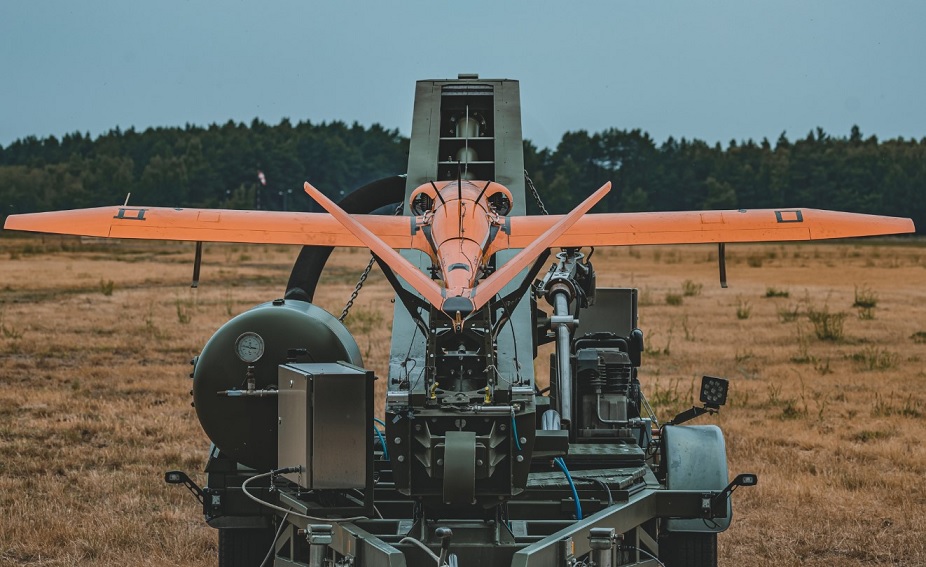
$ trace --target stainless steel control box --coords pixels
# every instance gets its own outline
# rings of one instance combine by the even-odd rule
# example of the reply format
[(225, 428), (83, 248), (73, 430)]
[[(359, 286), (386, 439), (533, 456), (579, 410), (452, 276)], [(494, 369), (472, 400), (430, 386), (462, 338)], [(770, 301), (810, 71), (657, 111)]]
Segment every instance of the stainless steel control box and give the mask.
[(301, 472), (283, 475), (288, 479), (307, 489), (337, 489), (366, 488), (369, 464), (372, 460), (372, 399), (372, 372), (344, 363), (292, 363), (279, 366), (278, 382), (278, 464), (279, 468), (301, 466)]

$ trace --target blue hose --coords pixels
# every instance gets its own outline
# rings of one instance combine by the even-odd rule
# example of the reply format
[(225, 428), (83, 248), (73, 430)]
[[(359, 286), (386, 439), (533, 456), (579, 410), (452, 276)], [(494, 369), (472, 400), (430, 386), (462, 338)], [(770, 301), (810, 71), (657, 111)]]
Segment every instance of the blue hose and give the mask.
[(579, 497), (575, 485), (569, 472), (562, 458), (558, 457), (553, 460), (564, 473), (572, 492), (576, 510), (576, 520), (583, 520), (583, 516)]
[(520, 444), (514, 412), (512, 411), (511, 417), (512, 427), (512, 432), (514, 439), (515, 445), (517, 450), (521, 452), (522, 448)]
[(373, 429), (376, 434), (379, 438), (382, 447), (384, 460), (389, 461), (388, 451), (385, 439), (383, 433), (381, 432), (374, 426)]
[(376, 417), (373, 417), (374, 422), (375, 422), (383, 426), (384, 427), (386, 427), (386, 425), (384, 421)]

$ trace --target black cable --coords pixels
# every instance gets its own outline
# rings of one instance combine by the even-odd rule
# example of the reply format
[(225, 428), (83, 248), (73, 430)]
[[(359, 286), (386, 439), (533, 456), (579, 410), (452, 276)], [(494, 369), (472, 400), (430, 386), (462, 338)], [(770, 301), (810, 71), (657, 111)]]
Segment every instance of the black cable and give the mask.
[(269, 472), (256, 475), (245, 480), (241, 485), (242, 493), (251, 500), (261, 505), (274, 510), (315, 522), (333, 523), (346, 522), (350, 522), (362, 519), (368, 519), (367, 516), (356, 516), (345, 518), (327, 518), (311, 516), (299, 513), (273, 504), (256, 497), (248, 490), (248, 485), (253, 481), (263, 478), (275, 476), (286, 473), (295, 472), (299, 472), (302, 468), (297, 466), (273, 470)]
[(521, 368), (520, 363), (518, 359), (518, 353), (517, 338), (514, 326), (510, 320), (506, 323), (509, 327), (511, 332), (514, 351), (515, 351), (514, 362), (517, 379), (519, 386), (522, 382), (521, 372), (520, 374)]
[(614, 503), (610, 487), (607, 483), (598, 479), (587, 477), (583, 477), (573, 476), (572, 478), (575, 480), (590, 482), (596, 484), (600, 487), (604, 489), (607, 494), (608, 502), (609, 507), (613, 505)]
[(636, 550), (646, 555), (656, 562), (662, 567), (666, 567), (664, 563), (657, 557), (649, 552), (639, 547), (631, 545), (627, 545), (625, 546), (621, 546), (625, 549), (632, 550)]
[(417, 385), (424, 373), (424, 367), (422, 371), (412, 385), (410, 376), (411, 372), (408, 368), (408, 363), (413, 362), (412, 370), (417, 369), (417, 359), (410, 359), (410, 353), (414, 346), (416, 337), (419, 330), (418, 326), (416, 325), (413, 332), (406, 355), (402, 363), (402, 366), (405, 372), (405, 381), (409, 386), (409, 392), (412, 392)]

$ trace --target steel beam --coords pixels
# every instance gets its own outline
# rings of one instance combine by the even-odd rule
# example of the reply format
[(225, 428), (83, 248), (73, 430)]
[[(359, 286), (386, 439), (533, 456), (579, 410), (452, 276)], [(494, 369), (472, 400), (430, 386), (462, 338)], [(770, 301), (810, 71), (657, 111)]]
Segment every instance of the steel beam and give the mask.
[(627, 532), (654, 518), (669, 517), (698, 518), (702, 514), (703, 493), (695, 491), (646, 490), (630, 497), (626, 502), (620, 503), (600, 511), (557, 532), (517, 552), (511, 563), (512, 567), (531, 567), (557, 565), (563, 562), (561, 542), (571, 539), (574, 546), (574, 556), (580, 557), (590, 552), (589, 537), (590, 529), (598, 527), (614, 528), (618, 534)]

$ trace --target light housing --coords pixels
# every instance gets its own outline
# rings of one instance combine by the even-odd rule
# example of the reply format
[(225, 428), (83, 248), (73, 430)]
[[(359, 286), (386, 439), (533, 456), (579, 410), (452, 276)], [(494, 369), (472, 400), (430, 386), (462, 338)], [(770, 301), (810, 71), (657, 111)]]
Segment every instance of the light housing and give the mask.
[(700, 400), (707, 408), (718, 408), (726, 403), (728, 388), (728, 380), (722, 378), (710, 376), (703, 376), (700, 393)]

